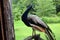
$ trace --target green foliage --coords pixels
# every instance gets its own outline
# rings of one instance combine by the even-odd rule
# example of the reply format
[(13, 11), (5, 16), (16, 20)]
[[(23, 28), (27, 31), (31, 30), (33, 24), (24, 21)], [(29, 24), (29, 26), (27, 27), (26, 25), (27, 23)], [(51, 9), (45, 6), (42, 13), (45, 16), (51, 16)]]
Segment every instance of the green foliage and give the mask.
[[(13, 14), (14, 20), (20, 20), (21, 16), (27, 8), (27, 7), (29, 4), (33, 4), (33, 8), (37, 11), (35, 12), (34, 12), (37, 16), (42, 17), (46, 16), (49, 17), (54, 17), (58, 15), (56, 15), (56, 11), (55, 8), (56, 10), (55, 5), (52, 4), (54, 4), (53, 0), (13, 0), (12, 6), (13, 10), (12, 8), (13, 12), (12, 10)], [(59, 13), (58, 16), (60, 16)], [(32, 10), (32, 12), (33, 12), (33, 11)], [(45, 18), (44, 17), (44, 19), (45, 19)], [(47, 18), (46, 19), (47, 21)]]
[(57, 15), (60, 17), (60, 11)]
[(60, 17), (42, 17), (42, 20), (47, 23), (60, 23)]

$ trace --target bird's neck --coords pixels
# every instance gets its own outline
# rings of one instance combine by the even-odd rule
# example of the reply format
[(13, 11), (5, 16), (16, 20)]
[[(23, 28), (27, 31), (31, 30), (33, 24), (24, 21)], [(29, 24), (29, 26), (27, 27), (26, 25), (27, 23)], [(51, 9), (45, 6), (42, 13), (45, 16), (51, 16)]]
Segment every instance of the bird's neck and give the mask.
[(27, 11), (26, 10), (22, 16), (23, 17), (27, 17), (29, 12)]
[(27, 18), (28, 14), (30, 10), (29, 8), (24, 12), (25, 13), (21, 16)]

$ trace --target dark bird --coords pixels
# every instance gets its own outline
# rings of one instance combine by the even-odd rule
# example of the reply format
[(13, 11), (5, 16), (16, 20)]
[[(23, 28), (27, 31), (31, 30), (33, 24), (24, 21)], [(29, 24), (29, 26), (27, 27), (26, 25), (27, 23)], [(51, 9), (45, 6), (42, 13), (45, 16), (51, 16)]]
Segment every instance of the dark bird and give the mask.
[(32, 27), (34, 32), (35, 32), (36, 29), (47, 34), (48, 35), (48, 39), (51, 40), (55, 40), (55, 35), (54, 34), (47, 24), (46, 24), (40, 19), (41, 18), (35, 15), (28, 15), (29, 11), (32, 9), (32, 5), (30, 5), (24, 13), (21, 18), (22, 18), (22, 20), (26, 26), (27, 24), (28, 27)]

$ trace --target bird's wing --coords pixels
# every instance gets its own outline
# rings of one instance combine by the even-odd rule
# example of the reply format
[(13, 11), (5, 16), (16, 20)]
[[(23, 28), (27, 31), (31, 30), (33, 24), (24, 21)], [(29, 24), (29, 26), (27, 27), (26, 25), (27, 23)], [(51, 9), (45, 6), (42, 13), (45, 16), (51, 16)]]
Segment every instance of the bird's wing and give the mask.
[(55, 35), (54, 34), (47, 24), (44, 23), (38, 16), (34, 15), (30, 15), (28, 18), (28, 20), (30, 24), (31, 25), (35, 28), (39, 30), (40, 31), (44, 32), (48, 35), (49, 39), (54, 40), (55, 40)]
[(38, 16), (34, 15), (29, 15), (28, 18), (29, 23), (34, 24), (45, 28), (49, 28), (47, 26)]

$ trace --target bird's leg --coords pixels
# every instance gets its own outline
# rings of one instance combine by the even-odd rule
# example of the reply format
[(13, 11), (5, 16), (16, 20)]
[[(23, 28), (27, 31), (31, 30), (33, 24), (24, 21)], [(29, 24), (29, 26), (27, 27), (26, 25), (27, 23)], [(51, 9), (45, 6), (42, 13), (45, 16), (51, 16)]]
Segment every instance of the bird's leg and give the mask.
[(36, 35), (36, 32), (34, 27), (32, 27), (33, 32), (32, 30), (32, 36)]

